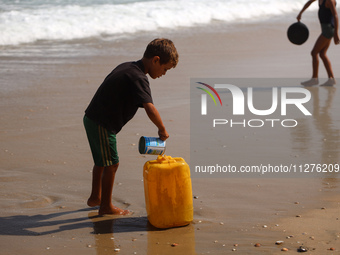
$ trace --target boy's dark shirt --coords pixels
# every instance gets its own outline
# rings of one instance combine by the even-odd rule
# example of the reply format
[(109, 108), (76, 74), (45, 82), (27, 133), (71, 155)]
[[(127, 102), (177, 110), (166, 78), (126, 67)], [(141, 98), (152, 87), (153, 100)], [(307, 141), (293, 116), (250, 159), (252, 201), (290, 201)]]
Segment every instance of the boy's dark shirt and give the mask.
[(118, 65), (105, 79), (98, 89), (85, 112), (86, 116), (114, 133), (117, 134), (126, 123), (133, 118), (139, 107), (143, 107), (143, 103), (153, 103), (150, 89), (148, 79), (144, 71), (144, 66), (141, 60), (134, 62), (129, 62)]

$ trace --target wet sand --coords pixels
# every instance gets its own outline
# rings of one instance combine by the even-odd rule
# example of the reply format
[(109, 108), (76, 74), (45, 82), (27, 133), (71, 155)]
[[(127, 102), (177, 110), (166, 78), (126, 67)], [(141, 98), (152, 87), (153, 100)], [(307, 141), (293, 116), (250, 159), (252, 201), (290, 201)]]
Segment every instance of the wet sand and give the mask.
[[(301, 245), (307, 247), (310, 254), (336, 254), (340, 251), (339, 196), (339, 178), (321, 176), (317, 178), (223, 179), (192, 178), (194, 201), (194, 222), (187, 227), (164, 230), (157, 230), (148, 224), (146, 216), (142, 176), (143, 163), (156, 157), (139, 155), (137, 145), (140, 135), (155, 136), (157, 131), (141, 109), (132, 121), (118, 135), (118, 148), (120, 155), (120, 167), (117, 175), (113, 196), (115, 205), (134, 211), (134, 215), (127, 217), (98, 217), (96, 209), (87, 208), (86, 203), (90, 190), (92, 162), (90, 151), (82, 124), (83, 113), (97, 88), (111, 69), (121, 62), (140, 59), (147, 43), (155, 37), (170, 37), (175, 43), (180, 55), (179, 65), (159, 80), (150, 80), (155, 104), (159, 110), (170, 135), (167, 145), (167, 155), (183, 157), (190, 164), (190, 118), (189, 89), (190, 77), (278, 77), (282, 78), (301, 77), (309, 79), (311, 71), (311, 61), (309, 53), (319, 32), (318, 25), (311, 14), (306, 16), (311, 31), (310, 38), (302, 47), (289, 44), (285, 32), (292, 21), (277, 20), (273, 23), (245, 24), (226, 26), (218, 32), (196, 29), (186, 33), (171, 32), (139, 36), (134, 40), (122, 40), (115, 43), (105, 42), (98, 50), (98, 55), (66, 57), (56, 59), (45, 57), (30, 57), (1, 59), (11, 64), (7, 75), (0, 79), (8, 85), (22, 85), (23, 89), (1, 93), (1, 123), (0, 176), (1, 184), (0, 217), (1, 229), (0, 236), (1, 254), (106, 254), (261, 254), (281, 254), (282, 247), (289, 248), (287, 254), (294, 254)], [(339, 143), (340, 116), (338, 102), (340, 97), (338, 88), (311, 88), (313, 99), (313, 118), (288, 141), (285, 136), (277, 136), (276, 150), (284, 155), (301, 156), (309, 163), (316, 159), (329, 163), (339, 163), (340, 152)], [(329, 51), (335, 73), (340, 69), (339, 50), (333, 43)], [(262, 147), (257, 147), (257, 153), (235, 153), (238, 160), (256, 161)], [(249, 147), (257, 145), (256, 139), (248, 139)], [(320, 76), (325, 78), (325, 70), (320, 63)], [(235, 145), (239, 142), (236, 136), (229, 141)], [(280, 240), (285, 241), (281, 246), (274, 243)], [(172, 248), (171, 243), (179, 244)]]

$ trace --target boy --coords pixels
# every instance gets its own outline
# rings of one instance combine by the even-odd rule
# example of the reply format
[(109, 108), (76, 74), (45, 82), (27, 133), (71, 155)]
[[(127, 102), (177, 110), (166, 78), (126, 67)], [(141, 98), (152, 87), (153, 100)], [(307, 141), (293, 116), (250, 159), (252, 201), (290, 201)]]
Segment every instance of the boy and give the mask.
[(130, 214), (129, 210), (124, 210), (114, 206), (111, 201), (115, 174), (119, 165), (119, 160), (116, 145), (116, 136), (121, 129), (135, 114), (139, 107), (144, 108), (151, 121), (157, 126), (160, 139), (165, 140), (169, 137), (158, 111), (153, 104), (147, 74), (154, 79), (158, 78), (165, 74), (170, 69), (176, 67), (178, 60), (178, 53), (172, 41), (167, 39), (156, 39), (149, 43), (141, 60), (134, 62), (129, 62), (118, 65), (105, 79), (97, 91), (85, 112), (84, 123), (92, 154), (95, 164), (93, 168), (92, 191), (87, 203), (89, 207), (100, 206), (99, 215), (109, 214), (124, 215)]

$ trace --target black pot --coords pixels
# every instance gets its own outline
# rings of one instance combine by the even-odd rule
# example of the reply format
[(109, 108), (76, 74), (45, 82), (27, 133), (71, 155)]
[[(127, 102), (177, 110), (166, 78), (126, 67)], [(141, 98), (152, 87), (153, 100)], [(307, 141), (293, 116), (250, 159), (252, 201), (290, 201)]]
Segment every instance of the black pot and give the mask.
[(288, 28), (287, 35), (290, 42), (297, 45), (300, 45), (307, 41), (307, 40), (309, 36), (309, 31), (306, 25), (300, 22), (297, 22), (293, 24)]

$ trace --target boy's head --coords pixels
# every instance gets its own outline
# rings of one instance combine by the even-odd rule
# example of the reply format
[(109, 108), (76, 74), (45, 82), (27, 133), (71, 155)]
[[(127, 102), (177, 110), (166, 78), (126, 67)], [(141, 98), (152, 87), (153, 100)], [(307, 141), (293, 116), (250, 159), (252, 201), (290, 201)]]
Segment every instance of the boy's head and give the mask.
[(178, 54), (176, 49), (172, 41), (168, 39), (160, 38), (162, 39), (155, 39), (149, 43), (144, 53), (144, 57), (149, 59), (154, 57), (157, 56), (160, 58), (160, 64), (163, 65), (168, 63), (172, 63), (175, 68), (178, 62)]
[(165, 74), (167, 70), (176, 67), (178, 60), (178, 54), (176, 49), (172, 41), (168, 39), (161, 38), (159, 39), (155, 39), (149, 43), (144, 53), (143, 58), (149, 60), (147, 68), (146, 66), (147, 71), (152, 78), (157, 78)]

